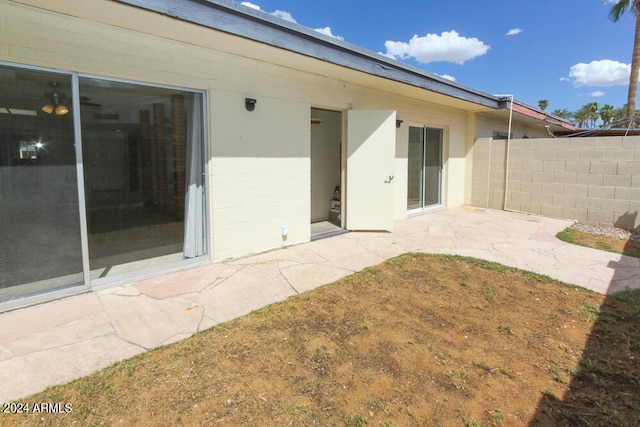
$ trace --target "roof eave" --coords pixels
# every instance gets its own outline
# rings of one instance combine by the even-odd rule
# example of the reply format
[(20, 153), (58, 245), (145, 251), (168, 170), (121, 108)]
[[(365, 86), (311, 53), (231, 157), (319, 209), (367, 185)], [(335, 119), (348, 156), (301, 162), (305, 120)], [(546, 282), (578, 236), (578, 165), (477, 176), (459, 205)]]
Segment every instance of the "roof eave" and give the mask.
[(247, 7), (230, 0), (113, 0), (118, 2), (141, 8), (209, 28), (245, 38), (379, 77), (402, 83), (493, 109), (501, 108), (499, 98), (449, 80), (357, 46), (320, 33), (311, 29), (273, 16), (267, 13)]

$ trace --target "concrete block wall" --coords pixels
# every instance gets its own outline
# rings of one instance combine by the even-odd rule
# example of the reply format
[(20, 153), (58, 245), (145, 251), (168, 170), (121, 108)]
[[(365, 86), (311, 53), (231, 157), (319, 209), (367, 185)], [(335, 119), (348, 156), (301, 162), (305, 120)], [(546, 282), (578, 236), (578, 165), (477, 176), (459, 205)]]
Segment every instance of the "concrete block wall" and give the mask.
[[(507, 155), (507, 144), (506, 140), (478, 139), (473, 146), (473, 177), (471, 203), (475, 206), (514, 210), (554, 217), (573, 219), (585, 223), (613, 226), (629, 229), (640, 229), (640, 137), (593, 137), (583, 138), (517, 139), (510, 142)], [(505, 178), (507, 179), (505, 199)]]

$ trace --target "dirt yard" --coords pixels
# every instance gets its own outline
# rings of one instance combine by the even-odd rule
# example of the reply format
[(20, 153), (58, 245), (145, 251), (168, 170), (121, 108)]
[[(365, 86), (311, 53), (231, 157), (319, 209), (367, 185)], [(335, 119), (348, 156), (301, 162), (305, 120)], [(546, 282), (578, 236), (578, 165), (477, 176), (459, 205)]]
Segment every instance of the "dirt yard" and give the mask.
[[(413, 426), (640, 425), (640, 292), (624, 293), (608, 298), (532, 274), (477, 260), (455, 257), (408, 254), (321, 288), (268, 307), (175, 344), (144, 354), (82, 379), (15, 403), (32, 405), (30, 414), (0, 415), (0, 425), (74, 425), (343, 426)], [(58, 403), (71, 411), (53, 414), (33, 411), (35, 402)]]

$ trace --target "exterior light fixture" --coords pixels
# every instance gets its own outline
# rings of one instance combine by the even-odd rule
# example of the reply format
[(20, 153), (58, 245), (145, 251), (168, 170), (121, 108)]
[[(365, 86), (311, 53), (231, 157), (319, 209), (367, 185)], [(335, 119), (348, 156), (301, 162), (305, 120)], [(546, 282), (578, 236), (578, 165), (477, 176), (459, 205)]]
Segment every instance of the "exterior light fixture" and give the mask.
[(400, 128), (403, 122), (403, 120), (396, 120), (396, 128)]
[(245, 98), (245, 107), (247, 110), (248, 111), (254, 111), (256, 106), (257, 100), (253, 98)]

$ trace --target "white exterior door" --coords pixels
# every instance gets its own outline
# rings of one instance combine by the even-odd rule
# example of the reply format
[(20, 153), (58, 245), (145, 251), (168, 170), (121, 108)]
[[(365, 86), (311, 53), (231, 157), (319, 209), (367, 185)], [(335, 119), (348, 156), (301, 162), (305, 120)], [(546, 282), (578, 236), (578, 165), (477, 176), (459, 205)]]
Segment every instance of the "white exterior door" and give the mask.
[(394, 217), (394, 200), (393, 183), (395, 156), (396, 134), (396, 111), (360, 110), (348, 110), (347, 115), (347, 126), (346, 197), (346, 228), (352, 230), (392, 230)]

